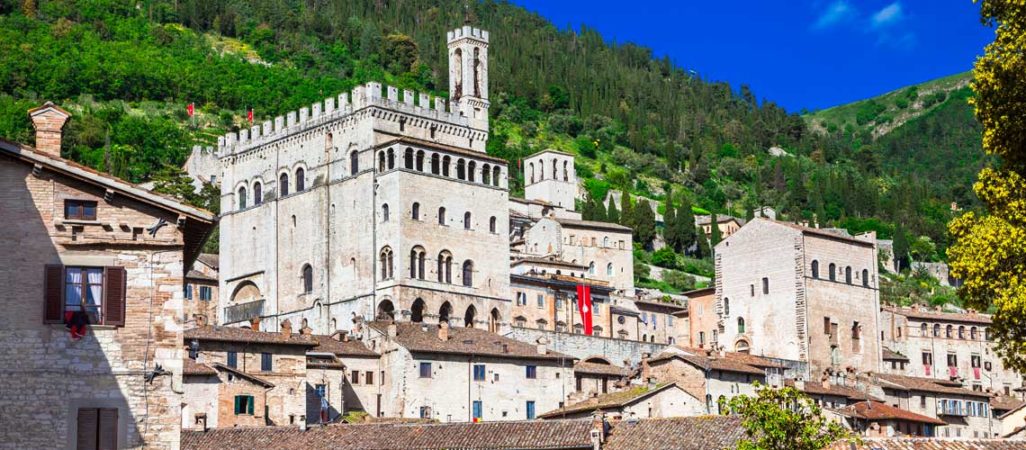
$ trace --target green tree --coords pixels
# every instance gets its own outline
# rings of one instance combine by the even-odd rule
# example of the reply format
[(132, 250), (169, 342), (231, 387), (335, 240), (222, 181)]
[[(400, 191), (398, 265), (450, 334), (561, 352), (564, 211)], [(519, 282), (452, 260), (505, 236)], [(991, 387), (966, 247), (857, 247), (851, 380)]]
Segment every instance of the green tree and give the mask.
[(896, 227), (894, 234), (892, 247), (893, 247), (894, 262), (896, 271), (900, 272), (910, 267), (910, 245), (904, 227), (899, 223)]
[(635, 216), (633, 211), (634, 207), (631, 197), (628, 191), (621, 191), (621, 202), (622, 210), (620, 216), (620, 224), (627, 227), (634, 229), (634, 220)]
[(711, 231), (710, 236), (710, 240), (709, 245), (714, 249), (717, 244), (721, 241), (721, 232), (718, 225), (718, 219), (717, 215), (714, 211), (710, 216), (710, 225)]
[(687, 198), (682, 198), (681, 203), (677, 208), (673, 234), (675, 235), (675, 250), (682, 253), (691, 248), (696, 242), (698, 235), (696, 231), (695, 219), (690, 202)]
[(609, 200), (608, 209), (606, 217), (606, 220), (611, 223), (620, 223), (620, 214), (617, 208), (613, 197), (610, 195)]
[(704, 232), (700, 227), (696, 227), (695, 231), (697, 238), (697, 252), (695, 256), (700, 259), (704, 259), (712, 257), (712, 251), (709, 240)]
[(983, 150), (1001, 163), (982, 170), (974, 187), (975, 192), (986, 208), (986, 214), (967, 213), (949, 223), (949, 230), (957, 243), (947, 250), (953, 275), (966, 281), (958, 291), (968, 306), (981, 309), (994, 308), (993, 324), (989, 329), (995, 338), (997, 352), (1002, 358), (1006, 366), (1021, 371), (1026, 370), (1026, 280), (1023, 276), (1026, 271), (1026, 150), (1026, 11), (1021, 0), (981, 0), (981, 15), (983, 23), (989, 26), (997, 25), (995, 40), (986, 47), (985, 54), (976, 61), (972, 86), (975, 96), (972, 100), (976, 117), (983, 127)]
[(816, 402), (793, 387), (787, 387), (776, 389), (756, 383), (756, 396), (739, 395), (721, 404), (721, 408), (741, 417), (747, 437), (738, 443), (737, 450), (820, 450), (841, 439), (849, 437), (849, 433), (839, 423), (825, 418)]
[(679, 248), (679, 244), (676, 242), (677, 236), (675, 235), (676, 227), (676, 212), (673, 200), (673, 195), (672, 190), (667, 189), (664, 205), (663, 222), (662, 235), (667, 246), (673, 249)]
[(652, 253), (652, 264), (660, 267), (672, 269), (677, 267), (677, 256), (671, 247), (666, 246)]
[(635, 217), (634, 221), (634, 236), (636, 241), (642, 244), (643, 247), (647, 249), (651, 248), (653, 240), (656, 234), (656, 229), (655, 218), (651, 203), (647, 200), (640, 200), (636, 206), (633, 213)]
[(194, 187), (192, 184), (192, 179), (181, 169), (176, 166), (165, 165), (154, 174), (152, 179), (154, 184), (153, 191), (158, 193), (165, 194), (187, 203), (195, 205), (200, 199), (194, 192)]

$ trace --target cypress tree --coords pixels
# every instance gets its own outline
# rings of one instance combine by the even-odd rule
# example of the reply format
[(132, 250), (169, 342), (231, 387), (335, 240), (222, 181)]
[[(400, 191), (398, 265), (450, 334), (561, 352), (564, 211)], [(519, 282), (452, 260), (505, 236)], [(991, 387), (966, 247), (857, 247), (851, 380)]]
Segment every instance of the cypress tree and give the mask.
[(676, 213), (672, 197), (672, 192), (668, 190), (667, 193), (664, 206), (664, 217), (662, 233), (666, 245), (676, 250), (680, 247), (677, 242), (676, 225)]
[(617, 208), (614, 197), (610, 196), (609, 199), (608, 211), (607, 213), (606, 220), (611, 223), (620, 223), (620, 214)]
[(695, 227), (695, 230), (697, 238), (697, 253), (695, 256), (701, 259), (712, 257), (711, 252), (709, 241), (704, 233), (701, 228)]
[(682, 252), (687, 250), (695, 244), (699, 234), (696, 228), (695, 220), (689, 200), (683, 197), (681, 204), (678, 206), (676, 214), (676, 227), (674, 232), (678, 245), (677, 251)]
[(634, 228), (633, 221), (634, 217), (633, 212), (633, 203), (629, 193), (621, 190), (622, 196), (621, 204), (622, 210), (620, 217), (620, 224), (633, 229)]
[(635, 239), (647, 249), (651, 249), (651, 245), (656, 233), (655, 224), (655, 216), (650, 202), (646, 200), (640, 202), (635, 206), (634, 213), (635, 217), (634, 221), (635, 225)]
[(899, 222), (896, 227), (893, 239), (893, 248), (895, 269), (899, 272), (909, 267), (909, 245), (907, 236), (902, 225)]
[(718, 220), (717, 216), (715, 212), (713, 212), (710, 217), (711, 235), (709, 244), (712, 250), (720, 242), (721, 238), (721, 234), (718, 225)]

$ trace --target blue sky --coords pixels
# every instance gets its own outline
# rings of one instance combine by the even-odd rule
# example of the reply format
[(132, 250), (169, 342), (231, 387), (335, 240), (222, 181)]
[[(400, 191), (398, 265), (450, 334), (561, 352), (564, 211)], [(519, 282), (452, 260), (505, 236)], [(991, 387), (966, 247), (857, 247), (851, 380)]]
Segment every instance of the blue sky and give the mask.
[(608, 0), (510, 0), (549, 19), (561, 29), (585, 24), (600, 31), (607, 40), (633, 42), (652, 48), (657, 56), (668, 55), (679, 66), (698, 71), (703, 78), (730, 82), (735, 88), (743, 83), (750, 85), (760, 99), (769, 99), (794, 112), (824, 108), (870, 97), (911, 84), (969, 70), (985, 45), (993, 38), (993, 32), (979, 23), (978, 6), (970, 0), (863, 0), (734, 0), (708, 1), (686, 0), (618, 1)]

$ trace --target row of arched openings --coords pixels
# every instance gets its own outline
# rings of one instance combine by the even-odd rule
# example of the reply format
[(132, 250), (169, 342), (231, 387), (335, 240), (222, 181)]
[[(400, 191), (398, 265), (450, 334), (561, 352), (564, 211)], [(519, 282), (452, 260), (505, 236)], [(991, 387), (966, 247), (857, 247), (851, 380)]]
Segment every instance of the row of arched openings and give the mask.
[[(539, 160), (537, 173), (538, 177), (536, 179), (535, 163), (528, 163), (528, 177), (531, 183), (538, 181), (542, 181), (546, 179), (544, 162), (540, 161)], [(563, 181), (570, 181), (569, 171), (570, 173), (569, 161), (564, 160), (562, 166), (562, 177)], [(551, 168), (551, 179), (555, 180), (559, 180), (558, 167), (558, 160), (553, 158)]]
[[(403, 165), (405, 169), (425, 172), (425, 163), (429, 163), (429, 172), (434, 175), (449, 177), (453, 163), (452, 157), (448, 155), (443, 156), (434, 152), (430, 157), (430, 161), (426, 161), (427, 156), (425, 150), (417, 150), (407, 147), (403, 156)], [(479, 181), (483, 184), (499, 187), (501, 178), (501, 166), (484, 163), (478, 168), (477, 162), (472, 160), (468, 161), (463, 158), (457, 158), (455, 162), (455, 175), (457, 179), (473, 182)], [(378, 153), (378, 172), (394, 169), (396, 156), (394, 148), (389, 148)]]
[[(830, 281), (838, 281), (838, 266), (831, 262), (828, 266), (828, 270), (827, 279)], [(843, 274), (845, 283), (850, 285), (853, 284), (853, 271), (851, 265), (844, 268)], [(820, 265), (818, 260), (813, 260), (811, 266), (812, 278), (816, 279), (820, 279)], [(870, 287), (869, 273), (867, 268), (861, 271), (861, 283), (863, 287)]]
[[(411, 248), (409, 255), (409, 277), (413, 279), (426, 280), (426, 251), (420, 244)], [(449, 250), (441, 250), (435, 260), (437, 266), (436, 271), (437, 281), (441, 283), (452, 284), (452, 278), (453, 256)], [(385, 280), (394, 278), (394, 255), (392, 249), (385, 245), (379, 253), (380, 278)], [(474, 261), (467, 259), (461, 264), (461, 281), (463, 286), (473, 287)]]

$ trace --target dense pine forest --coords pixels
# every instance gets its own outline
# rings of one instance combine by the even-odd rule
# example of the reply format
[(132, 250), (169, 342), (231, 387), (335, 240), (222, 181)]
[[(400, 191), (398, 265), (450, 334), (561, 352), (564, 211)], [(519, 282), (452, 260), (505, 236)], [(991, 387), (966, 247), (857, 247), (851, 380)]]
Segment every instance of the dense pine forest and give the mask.
[[(708, 243), (697, 242), (694, 231), (675, 224), (675, 216), (696, 213), (728, 214), (746, 218), (756, 206), (771, 206), (788, 218), (857, 232), (875, 230), (882, 238), (895, 238), (905, 259), (940, 260), (949, 241), (945, 225), (952, 215), (951, 202), (972, 209), (971, 179), (983, 161), (977, 126), (962, 89), (944, 95), (906, 92), (891, 104), (859, 106), (856, 123), (798, 115), (757, 96), (749, 87), (708, 80), (636, 44), (609, 42), (592, 29), (564, 30), (517, 6), (495, 1), (360, 0), (344, 1), (247, 0), (89, 0), (0, 0), (0, 136), (29, 144), (33, 140), (26, 110), (45, 100), (57, 101), (75, 114), (66, 131), (65, 156), (134, 182), (155, 181), (164, 189), (211, 208), (217, 206), (182, 190), (179, 168), (193, 144), (210, 145), (220, 133), (245, 125), (245, 110), (253, 108), (257, 123), (371, 80), (443, 95), (447, 85), (444, 32), (469, 21), (491, 32), (490, 62), (492, 130), (488, 151), (510, 161), (513, 194), (523, 192), (517, 160), (538, 150), (552, 148), (574, 153), (591, 199), (580, 206), (589, 218), (620, 221), (637, 229), (640, 260), (705, 274)], [(612, 190), (634, 194), (633, 202), (657, 201), (667, 223), (659, 224), (623, 204), (607, 209), (598, 203)], [(924, 112), (877, 136), (867, 125), (889, 123), (899, 105)], [(657, 257), (646, 251), (660, 235), (683, 255)], [(189, 118), (184, 110), (187, 103), (196, 103), (197, 115)]]

